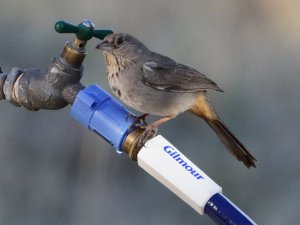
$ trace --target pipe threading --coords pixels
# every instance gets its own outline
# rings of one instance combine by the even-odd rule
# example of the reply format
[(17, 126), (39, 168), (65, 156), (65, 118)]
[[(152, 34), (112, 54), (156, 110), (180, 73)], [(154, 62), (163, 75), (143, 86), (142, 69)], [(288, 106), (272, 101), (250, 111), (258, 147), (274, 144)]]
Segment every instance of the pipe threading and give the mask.
[(84, 48), (83, 49), (77, 48), (79, 49), (75, 49), (72, 45), (71, 42), (68, 42), (65, 46), (61, 54), (61, 59), (65, 61), (68, 65), (72, 65), (72, 67), (76, 68), (80, 68), (82, 65), (82, 63), (86, 55), (86, 51), (85, 53)]
[(126, 138), (123, 143), (123, 148), (124, 152), (126, 152), (131, 160), (136, 161), (137, 161), (137, 155), (143, 146), (141, 142), (141, 137), (143, 133), (145, 130), (145, 128), (140, 127), (136, 127), (132, 132), (130, 132)]
[(2, 73), (2, 75), (0, 72), (0, 100), (5, 99), (5, 95), (3, 90), (5, 81), (7, 77), (7, 75)]

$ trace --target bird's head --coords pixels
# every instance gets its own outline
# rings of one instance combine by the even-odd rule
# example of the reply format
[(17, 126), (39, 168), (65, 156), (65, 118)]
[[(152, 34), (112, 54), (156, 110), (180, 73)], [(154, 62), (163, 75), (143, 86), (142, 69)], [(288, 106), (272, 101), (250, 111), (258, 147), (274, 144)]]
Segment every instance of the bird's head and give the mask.
[(118, 33), (114, 34), (112, 34), (105, 37), (101, 43), (96, 46), (96, 49), (99, 49), (105, 51), (103, 52), (111, 53), (116, 56), (121, 57), (128, 58), (133, 57), (135, 58), (141, 56), (144, 52), (148, 50), (146, 46), (138, 40), (132, 36), (128, 34)]

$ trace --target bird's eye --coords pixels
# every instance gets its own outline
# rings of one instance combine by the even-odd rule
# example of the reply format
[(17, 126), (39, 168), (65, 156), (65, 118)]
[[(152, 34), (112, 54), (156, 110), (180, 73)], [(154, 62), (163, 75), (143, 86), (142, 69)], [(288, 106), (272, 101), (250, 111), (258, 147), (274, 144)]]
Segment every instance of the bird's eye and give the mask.
[(118, 46), (122, 44), (123, 44), (124, 40), (123, 41), (123, 37), (118, 37), (116, 41), (116, 45)]

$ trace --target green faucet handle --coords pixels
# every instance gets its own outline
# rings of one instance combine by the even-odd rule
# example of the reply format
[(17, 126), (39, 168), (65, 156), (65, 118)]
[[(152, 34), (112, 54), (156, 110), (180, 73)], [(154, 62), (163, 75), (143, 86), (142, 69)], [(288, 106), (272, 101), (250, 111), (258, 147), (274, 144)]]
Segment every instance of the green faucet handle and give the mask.
[(75, 33), (77, 38), (83, 41), (87, 41), (91, 39), (93, 37), (95, 37), (102, 40), (103, 39), (108, 35), (113, 33), (113, 31), (111, 30), (98, 29), (94, 29), (94, 24), (89, 20), (84, 20), (83, 22), (78, 25), (77, 26), (70, 23), (64, 21), (60, 21), (56, 22), (55, 26), (55, 30), (59, 33)]

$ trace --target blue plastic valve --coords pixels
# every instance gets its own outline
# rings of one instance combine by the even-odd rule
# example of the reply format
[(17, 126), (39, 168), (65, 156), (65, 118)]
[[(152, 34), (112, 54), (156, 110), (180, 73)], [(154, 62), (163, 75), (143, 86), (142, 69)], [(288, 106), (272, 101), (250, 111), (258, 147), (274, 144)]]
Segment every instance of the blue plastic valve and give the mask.
[(74, 103), (71, 109), (71, 115), (89, 129), (93, 131), (104, 138), (107, 142), (111, 144), (116, 148), (118, 152), (122, 152), (122, 145), (124, 140), (131, 128), (134, 121), (131, 113), (122, 105), (118, 102), (109, 94), (97, 85), (94, 84), (90, 86), (79, 92)]

